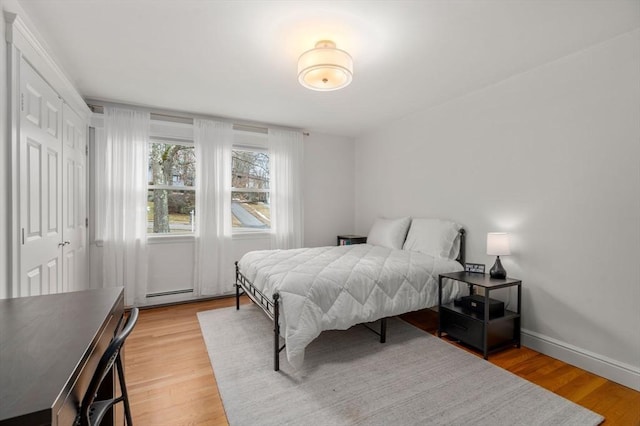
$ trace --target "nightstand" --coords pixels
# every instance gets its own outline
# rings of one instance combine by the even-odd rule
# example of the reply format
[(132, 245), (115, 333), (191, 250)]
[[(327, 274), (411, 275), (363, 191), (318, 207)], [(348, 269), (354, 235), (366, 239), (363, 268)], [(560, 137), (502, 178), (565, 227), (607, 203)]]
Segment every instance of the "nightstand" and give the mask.
[(367, 239), (367, 237), (365, 236), (353, 235), (338, 235), (337, 238), (337, 244), (338, 246), (343, 245), (362, 244), (366, 243)]
[[(441, 337), (443, 333), (481, 351), (485, 360), (488, 359), (488, 354), (512, 345), (519, 348), (521, 343), (520, 333), (521, 329), (521, 280), (510, 278), (500, 279), (492, 278), (487, 274), (463, 272), (439, 274), (438, 301), (439, 313), (438, 336)], [(475, 294), (475, 287), (484, 288), (484, 311), (480, 312), (457, 305), (453, 302), (445, 305), (442, 304), (442, 288), (444, 279), (449, 279), (467, 283), (471, 294)], [(490, 292), (497, 289), (512, 287), (517, 285), (517, 307), (516, 311), (504, 309), (502, 312), (490, 314)]]

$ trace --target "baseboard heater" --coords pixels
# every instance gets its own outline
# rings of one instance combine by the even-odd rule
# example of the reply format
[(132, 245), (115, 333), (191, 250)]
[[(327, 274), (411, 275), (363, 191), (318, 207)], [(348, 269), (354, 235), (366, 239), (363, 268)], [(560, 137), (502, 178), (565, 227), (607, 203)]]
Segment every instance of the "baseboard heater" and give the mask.
[(183, 289), (185, 290), (166, 291), (168, 292), (151, 293), (146, 295), (147, 299), (148, 298), (173, 295), (189, 293), (193, 293), (193, 289)]

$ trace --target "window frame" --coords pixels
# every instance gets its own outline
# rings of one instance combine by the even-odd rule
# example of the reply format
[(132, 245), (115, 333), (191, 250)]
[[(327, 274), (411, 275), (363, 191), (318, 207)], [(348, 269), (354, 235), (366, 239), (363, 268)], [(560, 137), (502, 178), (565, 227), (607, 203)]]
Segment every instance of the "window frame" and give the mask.
[[(195, 237), (195, 224), (192, 224), (193, 231), (181, 233), (159, 233), (149, 232), (148, 227), (147, 228), (147, 239), (149, 243), (157, 242), (161, 239), (170, 239), (176, 242), (179, 240), (193, 240)], [(151, 149), (151, 144), (157, 143), (179, 145), (195, 148), (195, 142), (191, 139), (183, 139), (170, 137), (166, 137), (155, 135), (151, 135), (148, 140), (149, 150)], [(146, 193), (148, 198), (149, 191), (155, 189), (164, 189), (170, 191), (192, 191), (195, 199), (196, 193), (196, 186), (174, 185), (150, 185), (147, 182), (147, 189)], [(197, 167), (194, 171), (194, 180), (198, 180)], [(199, 161), (194, 150), (195, 162)], [(147, 165), (149, 168), (149, 164), (147, 161)]]
[[(260, 237), (261, 236), (268, 237), (273, 232), (270, 224), (268, 228), (257, 228), (235, 227), (231, 226), (233, 239), (237, 237), (242, 238)], [(268, 147), (266, 146), (261, 146), (249, 144), (242, 144), (234, 143), (232, 146), (232, 151), (240, 151), (259, 152), (267, 154), (269, 161), (269, 166), (271, 163), (271, 159)], [(251, 189), (234, 187), (232, 182), (230, 191), (232, 195), (234, 192), (255, 193), (268, 193), (271, 200), (272, 189), (271, 188), (271, 171), (269, 168), (269, 189)], [(231, 171), (233, 177), (233, 153), (232, 158)]]

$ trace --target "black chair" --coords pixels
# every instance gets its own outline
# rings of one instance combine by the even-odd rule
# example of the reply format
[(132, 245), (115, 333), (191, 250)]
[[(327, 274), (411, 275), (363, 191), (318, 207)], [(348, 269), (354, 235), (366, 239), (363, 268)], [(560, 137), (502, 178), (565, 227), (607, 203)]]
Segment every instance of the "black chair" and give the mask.
[[(133, 426), (126, 387), (125, 383), (123, 366), (120, 354), (122, 347), (126, 339), (133, 329), (137, 321), (139, 312), (138, 308), (131, 309), (127, 322), (119, 334), (114, 337), (105, 351), (100, 360), (81, 403), (80, 410), (76, 420), (75, 424), (81, 426), (97, 426), (111, 407), (120, 402), (123, 402), (127, 426)], [(114, 366), (114, 362), (116, 367), (121, 390), (121, 396), (111, 399), (95, 401), (96, 395), (101, 384), (104, 379), (109, 372)]]

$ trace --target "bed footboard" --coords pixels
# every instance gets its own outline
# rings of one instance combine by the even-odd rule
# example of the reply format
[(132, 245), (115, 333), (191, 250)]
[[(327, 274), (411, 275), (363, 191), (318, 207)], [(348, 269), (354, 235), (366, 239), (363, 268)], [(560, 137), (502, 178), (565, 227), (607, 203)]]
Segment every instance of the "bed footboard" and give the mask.
[[(236, 309), (240, 310), (240, 296), (246, 294), (255, 304), (259, 306), (274, 323), (274, 344), (273, 348), (274, 362), (274, 371), (279, 371), (279, 356), (281, 351), (286, 347), (286, 343), (280, 347), (279, 308), (280, 297), (278, 292), (274, 293), (273, 299), (270, 299), (254, 286), (239, 270), (238, 262), (235, 262), (236, 276)], [(380, 343), (386, 343), (386, 333), (387, 317), (380, 319), (380, 331), (375, 330), (366, 324), (362, 324), (380, 337)]]

